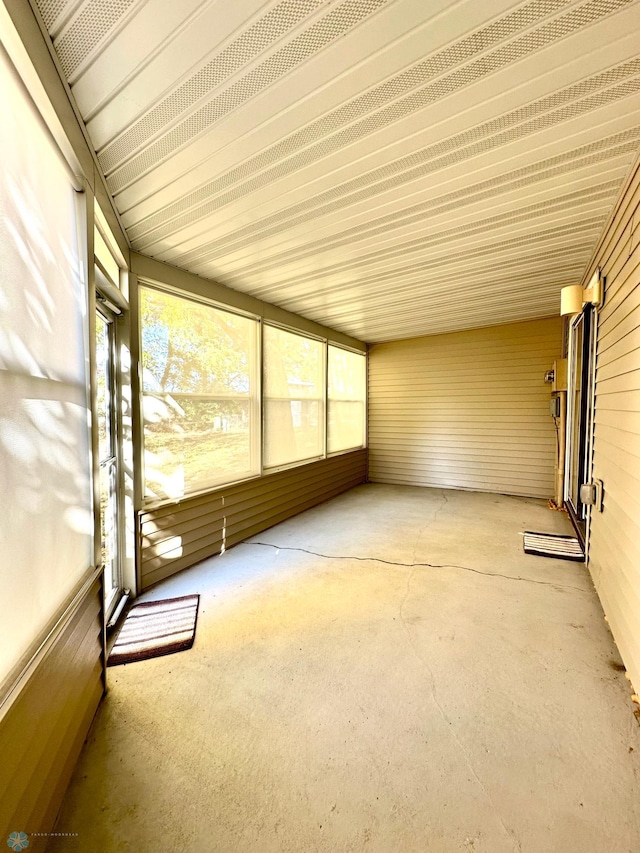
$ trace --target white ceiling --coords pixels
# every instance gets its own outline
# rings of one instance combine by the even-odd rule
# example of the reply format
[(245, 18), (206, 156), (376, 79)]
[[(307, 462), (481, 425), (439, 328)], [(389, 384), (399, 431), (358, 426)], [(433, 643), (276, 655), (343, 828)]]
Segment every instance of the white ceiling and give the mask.
[(579, 282), (630, 167), (640, 148), (640, 0), (457, 0), (36, 0), (92, 140), (132, 246), (143, 253), (223, 283), (370, 342), (475, 327), (557, 314), (560, 286)]

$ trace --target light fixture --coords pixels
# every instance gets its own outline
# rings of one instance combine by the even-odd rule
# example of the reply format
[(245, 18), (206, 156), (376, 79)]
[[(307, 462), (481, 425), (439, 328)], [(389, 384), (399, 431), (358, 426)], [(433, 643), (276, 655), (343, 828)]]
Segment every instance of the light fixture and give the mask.
[(560, 314), (563, 316), (582, 312), (583, 302), (583, 289), (581, 285), (572, 285), (561, 288), (561, 303)]
[(587, 286), (583, 288), (581, 285), (572, 285), (561, 288), (561, 305), (560, 312), (561, 316), (575, 314), (581, 312), (584, 304), (589, 303), (595, 306), (601, 306), (603, 299), (603, 281), (600, 268), (597, 268)]

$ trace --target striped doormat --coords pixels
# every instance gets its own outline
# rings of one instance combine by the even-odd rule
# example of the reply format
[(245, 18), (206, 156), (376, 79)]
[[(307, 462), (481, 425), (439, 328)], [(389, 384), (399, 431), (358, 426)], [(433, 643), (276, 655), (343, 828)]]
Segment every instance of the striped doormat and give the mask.
[(108, 658), (107, 665), (112, 666), (174, 653), (191, 648), (194, 642), (199, 601), (199, 595), (195, 594), (182, 597), (141, 603), (133, 606), (127, 615)]
[(577, 538), (573, 536), (525, 531), (523, 543), (525, 553), (554, 558), (580, 562), (584, 562), (585, 556), (583, 547)]

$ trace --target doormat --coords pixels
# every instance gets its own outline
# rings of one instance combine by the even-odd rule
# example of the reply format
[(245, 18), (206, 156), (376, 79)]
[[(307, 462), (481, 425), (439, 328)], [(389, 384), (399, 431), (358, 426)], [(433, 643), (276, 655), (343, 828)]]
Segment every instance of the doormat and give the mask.
[(170, 654), (191, 648), (194, 642), (199, 601), (199, 595), (195, 594), (176, 598), (141, 603), (133, 606), (127, 615), (108, 658), (107, 665), (113, 666)]
[(525, 553), (554, 558), (580, 562), (584, 562), (585, 557), (584, 550), (578, 539), (574, 536), (525, 531), (523, 543)]

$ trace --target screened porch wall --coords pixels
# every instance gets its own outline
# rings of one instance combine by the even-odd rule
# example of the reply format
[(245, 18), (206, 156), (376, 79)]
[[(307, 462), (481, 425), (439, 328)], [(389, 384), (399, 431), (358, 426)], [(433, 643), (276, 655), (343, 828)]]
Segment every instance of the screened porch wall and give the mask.
[[(141, 466), (136, 470), (137, 562), (139, 591), (208, 557), (216, 555), (246, 538), (364, 482), (367, 474), (367, 451), (362, 448), (268, 472), (239, 482), (215, 486), (200, 493), (160, 502), (145, 501)], [(366, 345), (355, 339), (267, 303), (133, 252), (131, 256), (132, 274), (131, 291), (132, 325), (137, 328), (139, 307), (139, 288), (147, 284), (168, 288), (171, 292), (207, 300), (222, 307), (250, 314), (267, 322), (284, 326), (359, 352), (366, 352)], [(137, 459), (143, 458), (142, 413), (138, 409), (134, 427), (134, 441)], [(133, 363), (140, 363), (139, 340), (132, 340)], [(140, 400), (140, 375), (137, 375), (136, 398)]]

